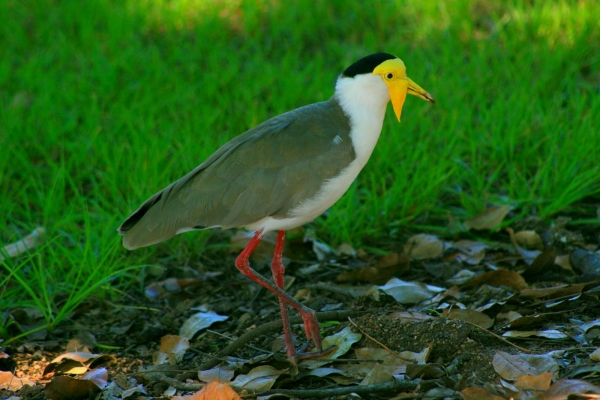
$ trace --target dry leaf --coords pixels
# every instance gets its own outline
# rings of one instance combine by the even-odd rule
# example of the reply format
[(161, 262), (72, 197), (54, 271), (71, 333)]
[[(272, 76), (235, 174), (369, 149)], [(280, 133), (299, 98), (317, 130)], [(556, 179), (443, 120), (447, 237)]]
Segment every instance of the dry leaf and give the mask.
[(523, 277), (516, 272), (503, 269), (498, 269), (498, 270), (486, 272), (477, 276), (464, 285), (465, 288), (479, 286), (486, 284), (493, 286), (507, 286), (518, 291), (524, 289), (527, 285)]
[(166, 335), (161, 338), (160, 350), (152, 354), (153, 364), (158, 365), (168, 362), (173, 365), (180, 361), (188, 348), (190, 347), (189, 341), (186, 337), (175, 335)]
[(4, 390), (17, 391), (25, 385), (35, 386), (35, 383), (26, 378), (19, 378), (15, 376), (12, 372), (8, 371), (0, 371), (0, 390)]
[(277, 379), (280, 375), (288, 373), (289, 369), (279, 370), (272, 366), (268, 365), (264, 365), (251, 369), (247, 375), (242, 374), (238, 375), (231, 383), (231, 385), (248, 390), (269, 390), (274, 384)]
[(521, 246), (532, 249), (543, 250), (544, 246), (541, 238), (539, 234), (534, 231), (530, 230), (522, 230), (524, 231), (519, 231), (515, 233), (515, 239), (518, 245)]
[(44, 390), (44, 393), (47, 398), (53, 400), (82, 400), (90, 398), (90, 394), (98, 393), (102, 390), (93, 381), (89, 380), (77, 379), (67, 376), (56, 376), (51, 382), (47, 384)]
[(528, 276), (537, 277), (541, 277), (552, 268), (555, 264), (556, 254), (556, 250), (552, 247), (547, 248), (538, 255), (524, 272)]
[(234, 371), (225, 369), (219, 366), (212, 369), (203, 371), (198, 371), (198, 377), (200, 381), (208, 383), (213, 382), (228, 382), (232, 379), (234, 375)]
[(191, 395), (185, 396), (174, 396), (171, 400), (242, 400), (240, 396), (226, 383), (212, 382), (204, 387), (202, 390)]
[(405, 254), (391, 253), (380, 258), (376, 266), (370, 266), (362, 267), (349, 271), (342, 272), (335, 280), (339, 282), (368, 282), (378, 284), (386, 282), (394, 275), (399, 274), (408, 270), (410, 262), (410, 258)]
[(444, 245), (442, 241), (434, 235), (422, 234), (418, 234), (411, 237), (405, 245), (404, 248), (404, 253), (408, 254), (413, 259), (426, 259), (435, 258), (441, 256), (444, 249)]
[(397, 278), (393, 278), (384, 285), (378, 287), (378, 288), (394, 298), (398, 302), (402, 304), (415, 304), (432, 297), (437, 293), (442, 292), (444, 289), (437, 287), (416, 282), (406, 282)]
[(485, 314), (476, 310), (468, 309), (460, 309), (454, 308), (448, 313), (447, 318), (451, 319), (456, 320), (466, 321), (477, 325), (483, 328), (488, 329), (492, 327), (494, 323), (494, 320)]
[(482, 388), (478, 387), (471, 387), (464, 389), (460, 392), (463, 400), (504, 400), (504, 398), (492, 394), (486, 390)]
[(569, 337), (567, 335), (557, 330), (549, 329), (550, 330), (534, 331), (507, 331), (501, 336), (506, 337), (516, 338), (533, 337), (531, 336), (539, 337), (543, 337), (549, 339), (565, 339)]
[(514, 355), (501, 351), (496, 351), (492, 361), (494, 369), (503, 379), (510, 380), (515, 380), (526, 375), (538, 375), (545, 372), (549, 372), (556, 373), (560, 367), (551, 355), (534, 355), (518, 354)]
[(504, 205), (499, 206), (493, 206), (485, 210), (476, 216), (468, 219), (465, 221), (465, 225), (470, 229), (483, 230), (490, 230), (494, 228), (500, 224), (504, 219), (510, 210), (510, 206)]
[(5, 260), (5, 255), (10, 258), (15, 257), (25, 252), (30, 249), (32, 249), (42, 243), (45, 235), (45, 229), (42, 227), (38, 227), (30, 234), (18, 241), (7, 245), (0, 251), (0, 261)]
[(598, 348), (592, 352), (589, 356), (592, 361), (596, 362), (600, 361), (600, 348)]
[(318, 358), (303, 360), (302, 365), (311, 369), (320, 367), (328, 363), (328, 360), (336, 359), (347, 353), (353, 344), (357, 342), (362, 338), (362, 334), (353, 332), (350, 327), (347, 327), (333, 335), (325, 337), (322, 342), (323, 349), (334, 346), (334, 350), (327, 354)]
[(564, 379), (554, 383), (540, 399), (541, 400), (561, 400), (566, 399), (571, 395), (599, 394), (600, 394), (600, 387), (597, 386), (585, 381), (572, 379)]
[(535, 390), (546, 391), (550, 386), (552, 381), (553, 375), (551, 372), (546, 372), (539, 375), (534, 376), (532, 375), (528, 375), (518, 378), (515, 383), (514, 386), (519, 389), (526, 390)]
[(228, 319), (228, 316), (220, 315), (212, 311), (206, 312), (199, 312), (191, 316), (185, 321), (180, 329), (180, 334), (181, 336), (191, 340), (196, 333), (201, 330), (209, 327), (215, 323), (223, 321)]

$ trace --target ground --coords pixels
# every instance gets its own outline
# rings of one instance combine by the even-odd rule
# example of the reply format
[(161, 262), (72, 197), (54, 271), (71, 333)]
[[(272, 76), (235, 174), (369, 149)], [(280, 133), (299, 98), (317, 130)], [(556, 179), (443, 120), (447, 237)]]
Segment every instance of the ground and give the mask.
[[(223, 365), (222, 371), (233, 370), (237, 376), (251, 376), (257, 366), (267, 366), (275, 371), (263, 386), (241, 386), (240, 393), (250, 396), (256, 390), (325, 390), (316, 397), (334, 398), (334, 390), (359, 384), (381, 385), (395, 377), (413, 383), (412, 387), (393, 388), (374, 394), (362, 393), (360, 398), (391, 398), (402, 392), (418, 395), (440, 396), (469, 398), (471, 390), (485, 390), (499, 398), (535, 398), (548, 390), (549, 382), (584, 382), (580, 392), (594, 392), (599, 381), (600, 366), (588, 356), (596, 349), (599, 311), (597, 294), (600, 274), (596, 230), (579, 226), (574, 230), (560, 218), (548, 224), (533, 218), (514, 224), (514, 231), (463, 231), (441, 240), (434, 235), (410, 234), (394, 247), (399, 251), (378, 257), (345, 245), (336, 251), (315, 240), (300, 235), (288, 242), (286, 250), (294, 258), (288, 261), (286, 290), (319, 312), (323, 338), (341, 332), (351, 347), (324, 366), (286, 361), (278, 318), (279, 310), (274, 296), (238, 273), (233, 262), (237, 251), (221, 246), (188, 265), (169, 265), (168, 259), (159, 260), (146, 276), (144, 293), (133, 289), (118, 303), (93, 298), (81, 306), (69, 320), (53, 332), (42, 331), (4, 348), (15, 375), (36, 383), (16, 391), (21, 398), (63, 398), (43, 387), (65, 373), (64, 365), (51, 361), (68, 350), (95, 353), (79, 372), (69, 374), (75, 378), (87, 370), (106, 368), (106, 379), (139, 398), (171, 398), (177, 387), (180, 394), (191, 393), (201, 387), (197, 371)], [(185, 321), (198, 311), (215, 313), (228, 318), (193, 334), (188, 346), (172, 358), (164, 338), (178, 338)], [(547, 385), (526, 390), (517, 386), (521, 377), (544, 377), (548, 376)], [(268, 242), (252, 261), (260, 271), (269, 272), (264, 263), (271, 246)], [(294, 324), (298, 347), (304, 343), (301, 324)], [(251, 338), (225, 354), (223, 348), (247, 336)], [(171, 361), (156, 365), (160, 348)], [(13, 312), (13, 316), (27, 326), (26, 312)], [(124, 392), (109, 394), (105, 389), (104, 398), (125, 398)], [(525, 242), (536, 231), (543, 243)], [(216, 234), (211, 241), (231, 241), (225, 234)], [(393, 359), (377, 355), (380, 348)], [(386, 283), (378, 292), (372, 285)], [(384, 372), (372, 372), (376, 363)], [(292, 395), (303, 398), (301, 391)], [(569, 265), (562, 259), (569, 255)]]

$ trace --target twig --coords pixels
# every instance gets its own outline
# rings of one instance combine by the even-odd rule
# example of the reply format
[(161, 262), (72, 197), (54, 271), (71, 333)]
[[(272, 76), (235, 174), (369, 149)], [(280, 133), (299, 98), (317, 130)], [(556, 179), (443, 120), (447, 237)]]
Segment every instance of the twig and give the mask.
[(241, 398), (249, 398), (259, 396), (263, 396), (279, 394), (303, 399), (310, 398), (320, 398), (340, 396), (351, 393), (362, 394), (369, 394), (378, 392), (397, 391), (411, 391), (417, 388), (422, 382), (394, 380), (390, 382), (369, 385), (359, 386), (339, 387), (327, 389), (275, 389), (259, 392), (242, 394)]
[[(223, 358), (228, 356), (243, 346), (248, 342), (253, 340), (258, 337), (267, 333), (281, 329), (282, 325), (282, 321), (278, 319), (260, 326), (244, 334), (216, 354), (214, 358), (202, 364), (198, 368), (199, 371), (206, 370), (213, 368), (221, 362)], [(336, 320), (340, 321), (352, 316), (360, 314), (360, 311), (346, 310), (348, 311), (333, 311), (316, 313), (317, 318), (320, 320)], [(298, 316), (290, 318), (290, 324), (299, 324), (303, 322), (301, 317)]]
[(407, 362), (414, 363), (414, 360), (407, 359), (402, 357), (396, 353), (388, 347), (368, 334), (360, 327), (349, 317), (348, 318), (349, 322), (357, 328), (364, 335), (372, 341), (378, 344), (392, 355), (395, 357)]
[[(262, 396), (278, 394), (301, 398), (320, 398), (336, 396), (353, 393), (362, 394), (391, 391), (404, 391), (415, 390), (423, 382), (395, 380), (390, 382), (368, 385), (343, 387), (339, 387), (326, 389), (275, 389), (264, 391), (249, 392), (244, 389), (233, 386), (232, 388), (238, 392), (246, 392), (240, 396), (243, 398), (252, 398), (258, 396)], [(156, 377), (159, 381), (180, 390), (193, 391), (201, 390), (206, 385), (203, 383), (185, 383), (162, 374)], [(434, 384), (434, 381), (427, 382), (427, 386)]]
[(507, 340), (501, 336), (498, 335), (474, 323), (468, 321), (462, 320), (457, 320), (463, 322), (464, 322), (485, 332), (495, 337), (501, 341), (504, 342), (509, 345), (516, 348), (521, 351), (524, 352), (531, 354), (534, 353), (533, 351), (523, 348)]

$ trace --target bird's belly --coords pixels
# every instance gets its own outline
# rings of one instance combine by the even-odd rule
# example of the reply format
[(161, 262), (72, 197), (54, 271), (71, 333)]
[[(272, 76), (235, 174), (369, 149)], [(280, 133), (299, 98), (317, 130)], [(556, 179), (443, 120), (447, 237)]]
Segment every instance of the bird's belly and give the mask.
[(351, 163), (337, 176), (326, 181), (314, 197), (305, 200), (289, 212), (290, 217), (282, 218), (274, 218), (269, 216), (248, 225), (244, 228), (253, 231), (263, 230), (264, 233), (276, 230), (287, 230), (295, 228), (313, 220), (317, 217), (322, 214), (338, 200), (339, 200), (351, 185), (364, 165), (357, 159)]

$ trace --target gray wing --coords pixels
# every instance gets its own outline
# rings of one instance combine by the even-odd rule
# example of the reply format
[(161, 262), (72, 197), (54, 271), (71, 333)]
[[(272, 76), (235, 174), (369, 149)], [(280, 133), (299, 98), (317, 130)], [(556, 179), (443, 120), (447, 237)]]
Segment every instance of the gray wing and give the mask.
[(333, 97), (328, 101), (303, 107), (271, 119), (237, 137), (224, 145), (193, 171), (151, 197), (121, 225), (118, 232), (124, 235), (123, 242), (126, 248), (133, 249), (164, 241), (182, 231), (212, 227), (232, 228), (246, 226), (267, 216), (283, 218), (304, 199), (313, 197), (319, 190), (324, 182), (340, 173), (355, 157), (350, 137), (349, 120)]

